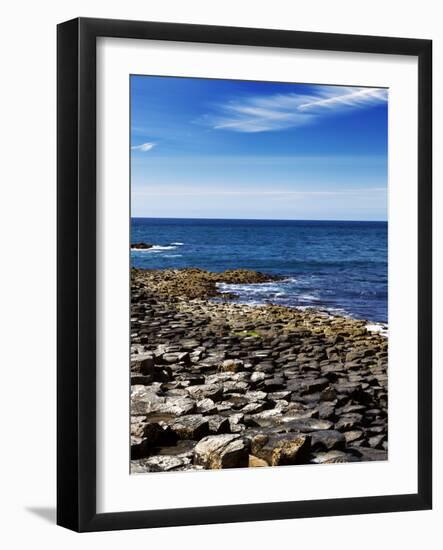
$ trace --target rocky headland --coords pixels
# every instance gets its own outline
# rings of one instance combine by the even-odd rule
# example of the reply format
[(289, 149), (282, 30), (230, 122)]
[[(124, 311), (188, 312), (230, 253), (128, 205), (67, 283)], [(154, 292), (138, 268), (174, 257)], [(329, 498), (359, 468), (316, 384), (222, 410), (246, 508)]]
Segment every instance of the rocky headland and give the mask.
[(387, 459), (387, 371), (388, 341), (384, 335), (368, 330), (366, 321), (334, 316), (320, 310), (291, 308), (272, 305), (252, 306), (236, 303), (231, 296), (218, 290), (217, 283), (260, 284), (275, 279), (264, 274), (245, 270), (233, 270), (217, 273), (192, 268), (167, 270), (131, 270), (131, 469), (133, 473), (159, 471), (169, 471), (306, 464), (337, 463)]
[(153, 245), (148, 243), (142, 242), (138, 242), (136, 243), (132, 243), (131, 245), (131, 249), (138, 250), (145, 250), (153, 248)]

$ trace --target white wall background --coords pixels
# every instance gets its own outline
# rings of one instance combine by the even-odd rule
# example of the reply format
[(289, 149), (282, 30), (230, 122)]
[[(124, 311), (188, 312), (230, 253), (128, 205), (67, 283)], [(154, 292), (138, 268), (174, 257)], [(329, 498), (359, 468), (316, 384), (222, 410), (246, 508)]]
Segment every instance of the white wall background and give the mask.
[(443, 195), (440, 183), (443, 175), (443, 162), (439, 154), (443, 149), (443, 32), (441, 24), (443, 12), (439, 0), (417, 0), (356, 2), (352, 0), (297, 2), (293, 0), (274, 0), (270, 4), (256, 1), (226, 0), (216, 3), (203, 0), (166, 0), (157, 3), (132, 0), (68, 0), (58, 3), (42, 0), (7, 3), (2, 10), (1, 54), (2, 84), (0, 88), (1, 170), (0, 228), (2, 268), (0, 272), (1, 435), (0, 472), (0, 543), (12, 549), (35, 545), (49, 548), (95, 548), (98, 543), (111, 549), (129, 545), (157, 547), (212, 548), (238, 547), (271, 548), (278, 545), (330, 549), (354, 546), (362, 550), (378, 548), (437, 548), (441, 543), (443, 492), (438, 465), (443, 459), (440, 428), (443, 411), (441, 403), (442, 377), (440, 372), (442, 332), (442, 292), (435, 287), (434, 349), (435, 389), (435, 498), (433, 511), (336, 518), (330, 518), (78, 535), (55, 526), (55, 204), (56, 42), (55, 27), (58, 22), (79, 16), (101, 17), (276, 28), (300, 30), (430, 38), (434, 40), (434, 81), (435, 281), (443, 278), (440, 238), (443, 227), (438, 215), (443, 207)]

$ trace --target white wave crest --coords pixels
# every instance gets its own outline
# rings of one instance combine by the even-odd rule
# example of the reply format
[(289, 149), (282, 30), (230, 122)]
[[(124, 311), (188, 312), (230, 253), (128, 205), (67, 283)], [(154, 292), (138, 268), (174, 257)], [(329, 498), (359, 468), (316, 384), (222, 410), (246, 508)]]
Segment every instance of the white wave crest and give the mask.
[(158, 245), (153, 245), (152, 247), (144, 249), (135, 248), (131, 248), (131, 251), (144, 253), (148, 253), (157, 252), (165, 250), (172, 250), (177, 248), (178, 247), (172, 245), (164, 245), (166, 246)]
[(380, 333), (382, 335), (387, 337), (388, 335), (388, 327), (386, 324), (378, 323), (371, 323), (365, 326), (365, 328), (370, 332)]

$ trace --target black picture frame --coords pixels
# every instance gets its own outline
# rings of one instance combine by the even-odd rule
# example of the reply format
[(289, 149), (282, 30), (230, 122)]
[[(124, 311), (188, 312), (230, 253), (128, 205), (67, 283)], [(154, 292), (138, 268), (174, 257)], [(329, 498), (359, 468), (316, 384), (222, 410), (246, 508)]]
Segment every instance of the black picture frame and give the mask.
[[(432, 365), (432, 237), (431, 233), (432, 165), (432, 44), (430, 40), (334, 34), (151, 22), (80, 18), (58, 24), (57, 167), (58, 192), (57, 297), (57, 338), (58, 344), (57, 367), (57, 524), (79, 532), (296, 518), (430, 509), (432, 505)], [(416, 494), (220, 506), (112, 513), (97, 513), (96, 508), (96, 120), (96, 41), (97, 37), (106, 37), (305, 49), (417, 56), (418, 62), (418, 358), (418, 465)]]

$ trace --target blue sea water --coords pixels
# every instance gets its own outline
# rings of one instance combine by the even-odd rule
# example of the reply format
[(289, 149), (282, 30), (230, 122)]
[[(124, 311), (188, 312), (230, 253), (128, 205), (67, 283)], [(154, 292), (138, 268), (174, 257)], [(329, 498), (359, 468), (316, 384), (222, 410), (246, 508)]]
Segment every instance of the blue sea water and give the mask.
[(313, 307), (373, 322), (387, 323), (387, 222), (319, 221), (225, 220), (132, 218), (131, 223), (131, 243), (142, 241), (156, 245), (150, 250), (131, 250), (131, 262), (134, 267), (149, 269), (196, 267), (212, 271), (239, 268), (250, 269), (283, 276), (284, 280), (257, 285), (221, 285), (221, 289), (235, 293), (241, 302), (255, 304), (270, 302), (294, 307)]

